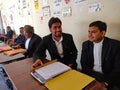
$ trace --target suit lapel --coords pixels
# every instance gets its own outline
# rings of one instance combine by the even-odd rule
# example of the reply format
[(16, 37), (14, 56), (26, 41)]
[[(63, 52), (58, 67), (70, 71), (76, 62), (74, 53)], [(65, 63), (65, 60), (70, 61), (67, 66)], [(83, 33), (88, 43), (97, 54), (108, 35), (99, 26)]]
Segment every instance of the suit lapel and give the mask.
[(63, 54), (65, 55), (66, 52), (64, 51), (68, 50), (68, 45), (67, 44), (68, 42), (64, 40), (67, 40), (65, 35), (64, 34), (63, 32), (62, 34), (63, 38), (62, 42)]
[(29, 49), (31, 47), (34, 40), (33, 41), (34, 37), (34, 34), (33, 34), (30, 40), (28, 47)]
[(59, 56), (57, 48), (55, 43), (52, 39), (51, 42), (51, 46), (50, 44), (51, 47), (51, 51), (52, 49), (54, 53)]
[(107, 38), (104, 38), (102, 49), (102, 62), (104, 62), (108, 49), (109, 45), (108, 47), (107, 40)]
[[(94, 60), (93, 51), (94, 44), (92, 43), (90, 43), (90, 51), (89, 49), (90, 59), (93, 60)], [(91, 61), (93, 62), (95, 61)], [(91, 54), (91, 52), (92, 52), (92, 53)]]
[(29, 49), (31, 47), (32, 39), (31, 37), (28, 47)]

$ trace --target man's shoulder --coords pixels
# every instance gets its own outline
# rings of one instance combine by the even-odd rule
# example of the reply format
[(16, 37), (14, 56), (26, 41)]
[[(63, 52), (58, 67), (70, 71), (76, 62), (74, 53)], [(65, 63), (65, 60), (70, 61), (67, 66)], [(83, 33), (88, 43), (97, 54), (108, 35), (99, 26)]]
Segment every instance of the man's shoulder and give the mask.
[(62, 33), (63, 36), (72, 36), (72, 34), (66, 33)]
[(82, 47), (85, 49), (87, 49), (93, 46), (93, 42), (92, 42), (88, 40), (87, 40), (82, 43)]
[(120, 44), (120, 41), (119, 40), (106, 37), (104, 38), (105, 40), (105, 42), (109, 42), (111, 44)]
[(33, 36), (36, 37), (40, 37), (40, 36), (34, 33)]
[(38, 35), (34, 33), (32, 37), (33, 39), (37, 40), (41, 40), (42, 38)]
[(49, 34), (45, 36), (42, 38), (45, 39), (52, 38), (52, 34)]
[(10, 30), (6, 33), (13, 33), (15, 31), (12, 30)]
[(85, 40), (87, 41), (83, 41), (83, 44), (91, 44), (93, 43), (89, 40)]
[(44, 36), (42, 40), (44, 43), (49, 43), (47, 42), (52, 40), (52, 34), (47, 34), (49, 35)]

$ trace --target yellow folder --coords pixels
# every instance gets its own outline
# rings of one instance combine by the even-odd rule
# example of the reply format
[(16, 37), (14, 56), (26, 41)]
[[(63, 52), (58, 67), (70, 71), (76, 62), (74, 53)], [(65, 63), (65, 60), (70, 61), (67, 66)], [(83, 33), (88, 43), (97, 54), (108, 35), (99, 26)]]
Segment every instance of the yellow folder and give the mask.
[(95, 80), (94, 78), (79, 72), (75, 70), (67, 70), (69, 71), (65, 72), (58, 76), (46, 82), (45, 85), (49, 90), (81, 90), (90, 83)]

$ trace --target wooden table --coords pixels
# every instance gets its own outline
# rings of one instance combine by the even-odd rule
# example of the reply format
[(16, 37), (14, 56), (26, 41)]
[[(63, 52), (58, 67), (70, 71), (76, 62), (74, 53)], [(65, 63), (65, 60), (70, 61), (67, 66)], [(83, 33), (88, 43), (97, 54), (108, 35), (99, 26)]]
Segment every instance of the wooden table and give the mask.
[(1, 42), (0, 44), (0, 48), (7, 46), (4, 42)]
[[(48, 90), (47, 88), (31, 76), (30, 71), (32, 64), (33, 64), (32, 59), (33, 58), (29, 58), (19, 61), (8, 64), (6, 64), (5, 63), (4, 68), (13, 84), (13, 85), (15, 89), (16, 90)], [(84, 90), (98, 90), (99, 85), (100, 84), (96, 81), (93, 82), (88, 85), (88, 86), (83, 89)], [(99, 89), (102, 90), (104, 89)]]
[(5, 70), (7, 73), (9, 77), (14, 85), (15, 90), (48, 90), (46, 87), (41, 84), (39, 83), (41, 82), (39, 82), (31, 76), (30, 72), (31, 66), (33, 63), (31, 58), (29, 58), (19, 61), (8, 64), (5, 64), (4, 66)]
[[(21, 53), (19, 53), (15, 55), (9, 56), (3, 54), (5, 53), (1, 52), (0, 55), (0, 63), (4, 63), (8, 62), (22, 58), (26, 57)], [(0, 48), (7, 46), (5, 43), (0, 43)]]
[(4, 55), (3, 53), (0, 53), (0, 63), (8, 63), (15, 60), (20, 59), (26, 57), (21, 53), (11, 56)]

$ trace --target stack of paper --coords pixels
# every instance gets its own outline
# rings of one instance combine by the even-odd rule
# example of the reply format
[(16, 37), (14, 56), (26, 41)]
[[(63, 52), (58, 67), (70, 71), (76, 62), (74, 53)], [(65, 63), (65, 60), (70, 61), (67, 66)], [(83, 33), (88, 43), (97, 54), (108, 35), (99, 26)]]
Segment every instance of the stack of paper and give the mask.
[(0, 48), (0, 52), (7, 51), (13, 49), (9, 46), (5, 46), (5, 47)]
[(31, 72), (32, 76), (36, 78), (36, 79), (42, 83), (45, 83), (45, 86), (50, 90), (82, 90), (84, 88), (93, 81), (95, 80), (94, 78), (80, 72), (75, 70), (73, 70), (68, 66), (60, 62), (54, 62), (54, 60), (51, 64), (51, 61), (48, 65), (48, 63), (45, 65), (35, 69)]
[(9, 56), (14, 55), (20, 53), (22, 53), (26, 51), (26, 49), (18, 48), (19, 49), (15, 49), (8, 51), (4, 52), (4, 54)]
[(50, 79), (62, 73), (71, 69), (69, 66), (62, 64), (64, 63), (59, 62), (55, 62), (50, 64), (49, 64), (45, 66), (35, 70), (36, 71), (31, 72), (32, 75), (38, 80), (42, 83), (44, 83)]

